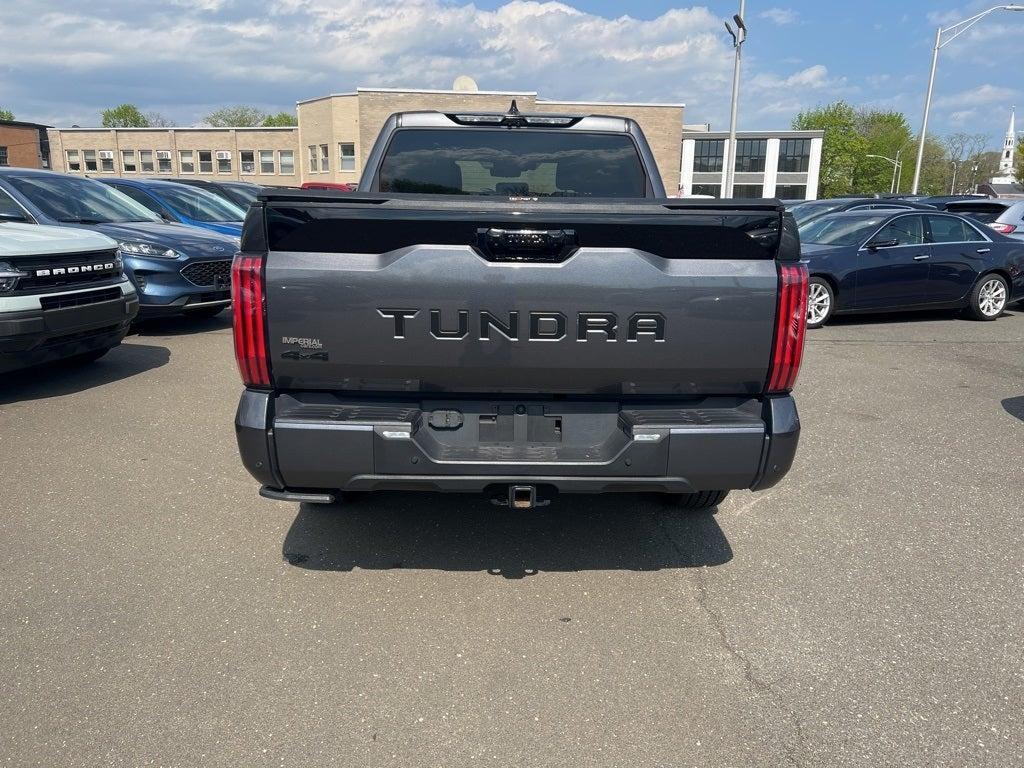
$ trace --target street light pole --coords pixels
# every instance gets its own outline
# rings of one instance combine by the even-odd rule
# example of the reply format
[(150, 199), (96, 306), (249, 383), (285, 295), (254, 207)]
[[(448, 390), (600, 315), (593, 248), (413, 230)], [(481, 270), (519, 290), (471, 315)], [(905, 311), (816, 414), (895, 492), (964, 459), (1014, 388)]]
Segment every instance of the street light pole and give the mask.
[[(936, 31), (936, 37), (933, 53), (919, 141), (914, 177), (911, 192), (916, 195), (918, 191), (929, 115), (939, 52), (941, 48), (968, 30), (986, 16), (998, 10), (1017, 11), (1024, 11), (1024, 5), (1016, 4), (995, 6), (946, 28), (938, 27)], [(952, 33), (946, 39), (942, 38), (947, 33)]]
[(898, 187), (897, 180), (897, 172), (902, 170), (902, 164), (899, 160), (899, 155), (902, 150), (898, 150), (896, 154), (896, 160), (885, 156), (874, 154), (868, 154), (864, 157), (882, 159), (893, 165), (893, 173), (890, 190), (891, 194), (895, 192)]
[(727, 164), (726, 171), (725, 187), (722, 197), (727, 198), (733, 197), (736, 150), (736, 132), (741, 62), (741, 50), (746, 38), (746, 29), (744, 20), (745, 6), (745, 0), (740, 0), (739, 11), (733, 18), (738, 28), (734, 30), (726, 20), (725, 26), (732, 38), (735, 51), (729, 138), (729, 142), (726, 160)]

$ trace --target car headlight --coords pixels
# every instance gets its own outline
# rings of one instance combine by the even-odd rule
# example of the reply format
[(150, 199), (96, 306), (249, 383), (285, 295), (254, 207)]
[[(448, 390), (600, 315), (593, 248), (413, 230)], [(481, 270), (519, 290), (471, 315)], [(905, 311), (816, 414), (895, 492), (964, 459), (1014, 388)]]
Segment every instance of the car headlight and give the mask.
[(17, 270), (12, 264), (5, 262), (0, 262), (0, 293), (8, 292), (14, 289), (20, 277), (28, 277), (27, 273)]
[(142, 242), (121, 241), (119, 244), (120, 251), (124, 254), (139, 255), (160, 258), (175, 259), (180, 256), (174, 249)]

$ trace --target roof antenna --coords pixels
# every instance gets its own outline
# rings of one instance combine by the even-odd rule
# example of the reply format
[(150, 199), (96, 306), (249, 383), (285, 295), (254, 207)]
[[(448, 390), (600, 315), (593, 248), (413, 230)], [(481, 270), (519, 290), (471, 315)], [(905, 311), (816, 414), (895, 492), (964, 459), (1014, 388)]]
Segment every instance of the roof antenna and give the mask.
[(520, 113), (518, 109), (517, 104), (515, 99), (513, 99), (510, 108), (508, 112), (509, 115), (519, 115)]

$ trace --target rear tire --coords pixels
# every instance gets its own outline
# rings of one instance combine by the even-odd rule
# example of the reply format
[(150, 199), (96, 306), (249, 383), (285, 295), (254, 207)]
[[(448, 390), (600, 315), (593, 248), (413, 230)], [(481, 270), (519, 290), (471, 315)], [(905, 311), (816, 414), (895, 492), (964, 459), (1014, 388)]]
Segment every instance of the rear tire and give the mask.
[(1006, 279), (996, 273), (989, 273), (981, 277), (971, 291), (968, 308), (968, 314), (976, 320), (989, 321), (997, 319), (1007, 307), (1009, 293), (1009, 287)]
[(819, 328), (829, 321), (834, 311), (835, 305), (835, 293), (830, 283), (825, 279), (818, 277), (810, 277), (808, 285), (807, 328)]
[(727, 496), (729, 492), (725, 490), (705, 491), (689, 494), (667, 494), (666, 503), (676, 509), (688, 512), (705, 512), (718, 506)]

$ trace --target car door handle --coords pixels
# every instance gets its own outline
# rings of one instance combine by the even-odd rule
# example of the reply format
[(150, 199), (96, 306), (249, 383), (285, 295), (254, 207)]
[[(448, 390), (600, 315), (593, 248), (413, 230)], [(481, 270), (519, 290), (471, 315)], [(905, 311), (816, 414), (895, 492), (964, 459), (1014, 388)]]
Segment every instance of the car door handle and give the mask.
[(988, 253), (992, 250), (989, 248), (978, 248), (976, 252), (980, 254)]
[(918, 261), (926, 260), (930, 257), (929, 254), (918, 254), (913, 257), (913, 260)]

